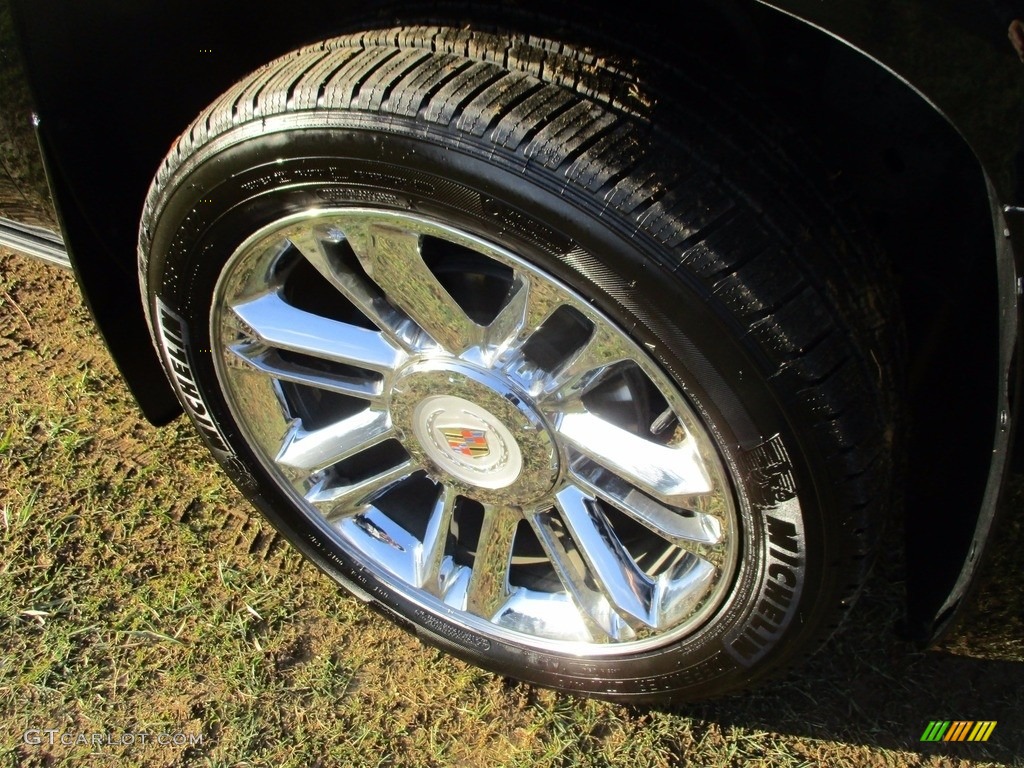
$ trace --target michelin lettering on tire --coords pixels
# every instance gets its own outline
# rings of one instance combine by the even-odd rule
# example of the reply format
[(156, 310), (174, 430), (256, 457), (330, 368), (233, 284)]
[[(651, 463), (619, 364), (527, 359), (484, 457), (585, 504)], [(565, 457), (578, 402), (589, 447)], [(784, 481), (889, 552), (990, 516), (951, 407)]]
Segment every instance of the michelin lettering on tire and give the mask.
[(179, 400), (216, 457), (224, 463), (233, 464), (234, 455), (220, 429), (212, 417), (208, 405), (195, 381), (189, 357), (188, 328), (184, 320), (157, 296), (156, 300), (158, 336), (166, 370)]
[(758, 592), (751, 602), (752, 608), (742, 623), (725, 638), (725, 651), (741, 664), (748, 667), (763, 657), (782, 636), (797, 611), (805, 579), (805, 535), (803, 518), (790, 459), (780, 436), (776, 435), (744, 456), (744, 467), (751, 491), (750, 502), (754, 512), (762, 518), (761, 523), (766, 534), (763, 538), (763, 569), (759, 581)]

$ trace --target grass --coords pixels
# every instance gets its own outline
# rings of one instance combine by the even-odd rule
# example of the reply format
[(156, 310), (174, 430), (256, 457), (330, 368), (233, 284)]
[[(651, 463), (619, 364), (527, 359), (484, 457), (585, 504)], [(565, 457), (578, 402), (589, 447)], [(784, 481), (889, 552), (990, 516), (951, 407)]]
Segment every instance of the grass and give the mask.
[[(758, 691), (698, 705), (638, 709), (558, 694), (476, 670), (415, 640), (343, 594), (276, 537), (220, 473), (184, 420), (158, 430), (143, 422), (101, 344), (69, 275), (14, 257), (0, 254), (0, 513), (0, 754), (5, 765), (105, 764), (123, 766), (637, 766), (953, 766), (1024, 762), (1024, 649), (1020, 576), (1024, 568), (1024, 544), (1019, 515), (1000, 538), (1006, 552), (996, 567), (1007, 575), (981, 596), (981, 615), (942, 652), (919, 653), (899, 643), (892, 628), (899, 614), (899, 567), (883, 562), (847, 630), (798, 672)], [(1000, 722), (988, 744), (926, 745), (917, 741), (929, 719), (994, 719)], [(64, 734), (151, 734), (147, 744), (27, 744), (28, 729), (55, 729)], [(155, 744), (159, 734), (184, 734), (185, 744)], [(1024, 484), (1017, 480), (1013, 504), (1021, 509)]]

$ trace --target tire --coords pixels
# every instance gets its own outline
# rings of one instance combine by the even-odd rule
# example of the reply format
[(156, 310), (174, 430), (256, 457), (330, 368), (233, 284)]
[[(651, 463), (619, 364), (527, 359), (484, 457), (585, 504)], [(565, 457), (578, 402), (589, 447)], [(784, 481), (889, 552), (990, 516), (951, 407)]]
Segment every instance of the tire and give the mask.
[(701, 85), (675, 79), (672, 101), (596, 54), (545, 41), (433, 28), (404, 28), (339, 38), (286, 55), (241, 82), (201, 114), (174, 146), (151, 187), (140, 231), (140, 271), (155, 343), (186, 411), (236, 483), (293, 544), (344, 587), (427, 642), (495, 672), (549, 687), (632, 701), (707, 697), (746, 686), (807, 655), (834, 630), (864, 579), (872, 541), (893, 489), (892, 442), (898, 419), (895, 321), (878, 256), (822, 198), (813, 174), (788, 158), (748, 105), (732, 110), (714, 101)]

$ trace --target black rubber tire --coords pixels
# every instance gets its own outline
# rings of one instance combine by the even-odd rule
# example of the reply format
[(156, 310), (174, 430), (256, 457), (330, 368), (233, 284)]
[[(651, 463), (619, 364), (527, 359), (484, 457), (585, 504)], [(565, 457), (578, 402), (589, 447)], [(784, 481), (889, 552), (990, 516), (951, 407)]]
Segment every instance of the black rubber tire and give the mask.
[[(201, 114), (176, 143), (152, 184), (140, 230), (140, 270), (155, 342), (187, 411), (233, 478), (276, 527), (325, 572), (423, 639), (493, 671), (542, 685), (625, 700), (707, 697), (748, 685), (813, 650), (834, 630), (864, 580), (875, 532), (891, 501), (893, 436), (899, 422), (896, 347), (899, 332), (880, 259), (864, 236), (845, 225), (805, 163), (792, 161), (740, 96), (724, 106), (696, 79), (672, 79), (671, 99), (608, 60), (546, 40), (510, 38), (453, 29), (403, 28), (339, 38), (286, 55), (238, 84)], [(210, 353), (210, 312), (214, 285), (229, 254), (259, 226), (308, 207), (368, 203), (454, 222), (513, 251), (588, 297), (651, 353), (680, 386), (716, 435), (742, 504), (742, 562), (728, 600), (703, 627), (674, 644), (635, 654), (589, 659), (482, 636), (447, 615), (425, 613), (314, 533), (262, 468), (225, 405)]]

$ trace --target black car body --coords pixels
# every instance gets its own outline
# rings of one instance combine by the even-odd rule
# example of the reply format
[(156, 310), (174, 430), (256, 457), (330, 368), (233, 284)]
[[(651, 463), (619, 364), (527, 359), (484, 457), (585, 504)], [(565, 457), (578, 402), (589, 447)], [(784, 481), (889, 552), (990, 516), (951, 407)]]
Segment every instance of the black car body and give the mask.
[(286, 9), (270, 4), (99, 0), (91, 3), (14, 0), (5, 11), (3, 145), (6, 176), (0, 212), (0, 242), (73, 268), (101, 333), (146, 416), (159, 425), (182, 411), (150, 339), (138, 281), (137, 245), (146, 192), (167, 149), (200, 111), (247, 73), (297, 47), (345, 33), (416, 24), (537, 35), (617, 57), (692, 73), (692, 62), (739, 90), (809, 150), (842, 189), (888, 257), (900, 313), (905, 320), (906, 426), (899, 457), (908, 579), (907, 613), (909, 634), (925, 644), (940, 636), (964, 601), (986, 547), (1008, 468), (1015, 413), (1020, 283), (1017, 274), (1024, 228), (1014, 169), (1020, 150), (1020, 64), (1006, 35), (1013, 8), (978, 3), (936, 2), (693, 1), (663, 11), (654, 7), (599, 10), (576, 2), (458, 3), (293, 1)]

